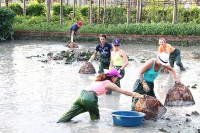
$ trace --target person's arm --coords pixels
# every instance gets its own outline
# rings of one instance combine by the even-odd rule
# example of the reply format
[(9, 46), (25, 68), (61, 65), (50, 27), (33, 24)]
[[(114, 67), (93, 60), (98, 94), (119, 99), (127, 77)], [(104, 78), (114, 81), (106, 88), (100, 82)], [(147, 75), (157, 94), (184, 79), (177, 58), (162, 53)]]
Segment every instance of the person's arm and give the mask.
[(139, 76), (140, 81), (142, 84), (143, 85), (144, 91), (148, 92), (150, 90), (149, 87), (143, 77), (142, 74), (152, 67), (153, 63), (153, 60), (151, 59), (147, 61), (146, 61), (142, 67), (140, 69), (138, 73), (138, 78)]
[(129, 64), (128, 59), (124, 51), (122, 50), (120, 50), (120, 53), (123, 58), (123, 62), (124, 62), (122, 67), (120, 68), (120, 72), (122, 70)]
[(170, 56), (171, 52), (171, 48), (172, 50), (173, 48), (170, 44), (166, 44), (166, 51)]
[(166, 66), (162, 66), (165, 68), (170, 71), (173, 77), (175, 83), (179, 83), (179, 79), (177, 78), (175, 70), (170, 66), (168, 65)]
[(158, 47), (158, 52), (161, 53), (162, 51), (161, 50), (161, 46)]
[(91, 57), (90, 58), (88, 62), (92, 62), (94, 59), (98, 51), (95, 50), (95, 51)]
[(124, 90), (120, 88), (115, 84), (111, 82), (110, 83), (106, 83), (104, 86), (107, 90), (111, 89), (116, 91), (117, 92), (121, 93), (128, 96), (139, 98), (145, 98), (146, 95), (142, 95), (138, 93)]

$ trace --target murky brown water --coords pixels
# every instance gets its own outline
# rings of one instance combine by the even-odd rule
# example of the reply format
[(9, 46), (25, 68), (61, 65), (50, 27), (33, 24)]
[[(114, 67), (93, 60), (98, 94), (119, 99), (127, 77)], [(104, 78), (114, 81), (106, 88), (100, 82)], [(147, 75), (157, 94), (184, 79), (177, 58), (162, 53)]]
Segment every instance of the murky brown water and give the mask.
[[(191, 86), (197, 84), (197, 89), (190, 88), (196, 103), (194, 106), (174, 108), (167, 107), (168, 110), (164, 118), (170, 118), (170, 120), (160, 119), (155, 122), (151, 120), (144, 121), (143, 126), (127, 128), (114, 126), (112, 122), (111, 112), (115, 110), (130, 110), (131, 104), (131, 98), (115, 92), (111, 95), (104, 95), (99, 97), (99, 102), (101, 119), (99, 121), (91, 122), (88, 113), (81, 114), (73, 119), (70, 123), (58, 124), (56, 123), (60, 116), (67, 111), (74, 100), (81, 90), (85, 88), (91, 81), (87, 80), (89, 76), (96, 76), (79, 74), (78, 71), (83, 62), (74, 62), (73, 64), (69, 65), (64, 64), (64, 61), (50, 61), (47, 63), (38, 62), (38, 58), (26, 59), (27, 56), (46, 54), (49, 52), (59, 52), (66, 49), (65, 43), (55, 42), (33, 41), (15, 41), (13, 42), (1, 42), (0, 47), (0, 106), (0, 132), (5, 133), (74, 133), (79, 132), (84, 133), (88, 132), (105, 133), (111, 132), (116, 133), (121, 132), (125, 133), (136, 132), (149, 133), (156, 132), (154, 133), (160, 132), (159, 129), (165, 129), (169, 132), (176, 132), (195, 133), (200, 127), (199, 123), (200, 119), (200, 116), (186, 116), (186, 114), (191, 114), (192, 111), (198, 111), (200, 114), (200, 81), (200, 60), (194, 59), (190, 59), (189, 54), (193, 49), (200, 51), (200, 47), (178, 47), (182, 53), (182, 61), (188, 71), (184, 72), (180, 72), (177, 66), (175, 68), (177, 74), (181, 82), (187, 86)], [(120, 46), (129, 56), (139, 57), (142, 56), (154, 57), (157, 52), (157, 46), (153, 44), (150, 46), (139, 44), (132, 45), (128, 44)], [(160, 74), (155, 82), (155, 87), (157, 98), (163, 103), (165, 99), (166, 91), (174, 84), (171, 76), (167, 74)], [(126, 74), (124, 78), (121, 82), (122, 88), (131, 91), (135, 80), (136, 80), (136, 73), (142, 64), (137, 60), (130, 62), (126, 69)], [(87, 49), (92, 50), (95, 48), (96, 44), (88, 43), (79, 43), (79, 50)], [(94, 66), (98, 71), (98, 62), (93, 62)], [(186, 119), (192, 120), (186, 123)]]

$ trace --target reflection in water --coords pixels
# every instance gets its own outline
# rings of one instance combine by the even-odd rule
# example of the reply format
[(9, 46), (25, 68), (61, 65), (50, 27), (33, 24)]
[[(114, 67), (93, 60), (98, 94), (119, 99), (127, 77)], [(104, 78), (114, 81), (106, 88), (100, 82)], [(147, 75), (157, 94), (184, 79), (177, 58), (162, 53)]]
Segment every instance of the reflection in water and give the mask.
[[(159, 132), (159, 129), (163, 128), (170, 132), (175, 132), (182, 131), (193, 132), (200, 128), (198, 122), (200, 120), (200, 116), (186, 116), (186, 113), (190, 115), (192, 111), (199, 111), (200, 103), (199, 104), (200, 69), (199, 71), (200, 64), (199, 60), (189, 59), (189, 53), (195, 48), (191, 47), (179, 47), (182, 53), (182, 60), (187, 69), (187, 72), (180, 72), (179, 68), (175, 65), (175, 70), (181, 82), (190, 87), (196, 83), (198, 88), (194, 89), (190, 88), (196, 103), (195, 106), (178, 108), (167, 107), (168, 110), (164, 117), (171, 119), (169, 120), (161, 119), (156, 122), (150, 121), (144, 121), (143, 125), (139, 127), (126, 128), (114, 126), (112, 122), (111, 112), (115, 110), (131, 110), (131, 98), (127, 96), (115, 92), (111, 95), (104, 95), (99, 97), (100, 114), (101, 119), (98, 121), (90, 121), (88, 113), (81, 114), (73, 119), (71, 123), (58, 124), (56, 123), (60, 116), (69, 109), (72, 103), (81, 90), (92, 82), (87, 78), (98, 74), (90, 74), (86, 75), (77, 73), (83, 62), (74, 62), (70, 65), (64, 64), (64, 61), (50, 61), (47, 63), (42, 63), (36, 58), (27, 59), (25, 57), (29, 56), (47, 54), (49, 52), (57, 53), (68, 48), (64, 47), (65, 43), (40, 41), (15, 41), (13, 42), (5, 42), (0, 44), (0, 80), (0, 102), (1, 106), (0, 111), (0, 132), (10, 133), (14, 132), (23, 133), (74, 133), (79, 132), (83, 133), (90, 132), (103, 133), (114, 132), (118, 133), (119, 132), (127, 133), (132, 132), (141, 132), (148, 133), (149, 131), (154, 132)], [(146, 56), (150, 58), (154, 57), (157, 52), (157, 45), (150, 45), (152, 46), (137, 44), (133, 45), (128, 44), (120, 46), (127, 54), (127, 55), (135, 57), (135, 61), (131, 61), (129, 65), (126, 68), (126, 74), (121, 83), (122, 88), (131, 91), (134, 83), (137, 78), (136, 74), (142, 64), (137, 57)], [(163, 103), (168, 89), (174, 84), (172, 76), (168, 74), (160, 74), (155, 82), (155, 90), (157, 98)], [(79, 43), (79, 50), (94, 50), (96, 45), (97, 44), (85, 43)], [(96, 70), (98, 70), (98, 62), (94, 61), (93, 64)], [(193, 119), (189, 122), (186, 122), (186, 118)], [(200, 47), (195, 47), (196, 50), (200, 51)]]

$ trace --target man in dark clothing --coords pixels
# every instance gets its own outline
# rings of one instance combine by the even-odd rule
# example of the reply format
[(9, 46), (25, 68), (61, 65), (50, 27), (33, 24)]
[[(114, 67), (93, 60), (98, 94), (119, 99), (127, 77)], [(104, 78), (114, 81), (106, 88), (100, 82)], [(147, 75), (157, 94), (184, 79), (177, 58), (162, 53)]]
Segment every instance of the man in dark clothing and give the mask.
[(82, 22), (80, 21), (78, 21), (75, 25), (74, 23), (70, 29), (70, 32), (71, 40), (66, 43), (68, 43), (75, 42), (77, 34), (77, 32), (80, 28), (82, 26)]
[[(94, 53), (89, 60), (90, 63), (93, 59), (94, 59), (98, 52), (99, 52), (100, 56), (100, 62), (99, 69), (98, 73), (102, 73), (105, 71), (102, 69), (109, 69), (110, 61), (111, 52), (113, 49), (112, 45), (110, 43), (106, 42), (106, 35), (102, 34), (99, 38), (100, 38), (100, 43), (97, 45)], [(106, 94), (110, 94), (112, 92), (108, 91), (107, 92)]]

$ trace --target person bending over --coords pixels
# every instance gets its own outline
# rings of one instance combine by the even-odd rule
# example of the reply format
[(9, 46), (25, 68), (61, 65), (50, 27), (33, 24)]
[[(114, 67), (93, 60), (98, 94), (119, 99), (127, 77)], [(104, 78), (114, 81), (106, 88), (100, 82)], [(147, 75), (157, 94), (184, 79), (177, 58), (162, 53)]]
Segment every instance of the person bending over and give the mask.
[(159, 39), (159, 43), (160, 47), (159, 45), (158, 51), (159, 53), (164, 52), (168, 54), (169, 54), (169, 62), (171, 67), (174, 67), (174, 63), (176, 60), (176, 65), (179, 66), (181, 71), (185, 71), (185, 67), (184, 69), (182, 62), (181, 61), (180, 49), (179, 51), (178, 49), (171, 46), (171, 45), (165, 42), (167, 41), (163, 38), (161, 38)]
[(69, 111), (62, 116), (57, 123), (64, 122), (68, 122), (73, 118), (78, 115), (85, 112), (89, 112), (90, 116), (90, 119), (93, 120), (100, 119), (99, 109), (98, 102), (98, 96), (105, 94), (109, 89), (111, 89), (128, 96), (133, 97), (139, 98), (143, 98), (146, 96), (135, 92), (132, 92), (124, 90), (118, 87), (115, 83), (119, 77), (120, 79), (121, 77), (121, 76), (115, 68), (111, 69), (106, 73), (102, 73), (97, 76), (95, 82), (94, 82), (85, 89), (81, 91), (78, 97), (74, 102)]
[[(163, 52), (164, 53), (159, 53), (155, 59), (150, 59), (144, 63), (144, 64), (140, 69), (138, 73), (138, 78), (135, 82), (133, 88), (133, 92), (136, 92), (140, 94), (144, 94), (149, 95), (156, 98), (154, 91), (154, 81), (156, 77), (157, 77), (160, 72), (163, 66), (163, 68), (165, 68), (170, 71), (172, 75), (175, 82), (176, 83), (180, 82), (179, 81), (173, 68), (169, 65), (168, 64), (169, 56), (168, 54)], [(139, 98), (132, 98), (132, 110), (135, 110), (135, 104), (137, 103), (138, 99)]]

